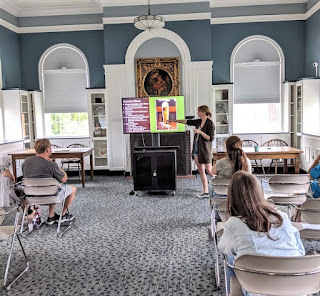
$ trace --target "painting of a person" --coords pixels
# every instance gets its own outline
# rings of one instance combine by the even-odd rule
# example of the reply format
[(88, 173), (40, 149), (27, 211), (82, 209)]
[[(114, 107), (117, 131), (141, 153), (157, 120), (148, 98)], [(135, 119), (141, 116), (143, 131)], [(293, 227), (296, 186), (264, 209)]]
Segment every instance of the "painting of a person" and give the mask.
[(157, 80), (156, 82), (153, 86), (154, 93), (159, 96), (161, 95), (163, 91), (167, 89), (165, 79), (164, 81), (162, 77), (160, 74), (157, 76)]
[(146, 77), (144, 85), (146, 93), (151, 96), (168, 96), (171, 91), (172, 87), (172, 83), (171, 78), (165, 70), (159, 69), (155, 69), (148, 73)]
[(156, 83), (157, 82), (157, 78), (159, 75), (159, 70), (158, 71), (157, 69), (150, 72), (152, 73), (148, 74), (145, 84), (145, 89), (148, 95), (156, 95), (156, 93), (154, 91), (153, 87)]

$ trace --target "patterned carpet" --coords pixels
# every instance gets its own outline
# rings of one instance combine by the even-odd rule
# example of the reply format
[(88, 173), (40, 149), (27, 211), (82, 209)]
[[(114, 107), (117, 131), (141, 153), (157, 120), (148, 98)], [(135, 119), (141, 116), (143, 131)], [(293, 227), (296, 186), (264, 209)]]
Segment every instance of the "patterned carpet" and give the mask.
[[(175, 196), (141, 194), (137, 195), (128, 195), (133, 188), (132, 180), (129, 181), (119, 176), (97, 176), (94, 181), (87, 181), (86, 188), (82, 188), (78, 180), (70, 181), (78, 187), (77, 196), (71, 211), (76, 218), (72, 228), (63, 238), (56, 238), (56, 227), (46, 225), (22, 240), (30, 263), (30, 269), (7, 293), (2, 289), (0, 295), (49, 295), (155, 295), (212, 295), (217, 296), (224, 295), (223, 290), (217, 291), (214, 277), (213, 246), (208, 234), (210, 213), (208, 200), (200, 200), (194, 197), (201, 187), (199, 179), (177, 179), (177, 191)], [(0, 273), (3, 274), (10, 244), (3, 241), (0, 245)], [(13, 270), (18, 270), (18, 266), (23, 258), (21, 252), (14, 252)], [(42, 218), (47, 219), (47, 209), (42, 207)]]

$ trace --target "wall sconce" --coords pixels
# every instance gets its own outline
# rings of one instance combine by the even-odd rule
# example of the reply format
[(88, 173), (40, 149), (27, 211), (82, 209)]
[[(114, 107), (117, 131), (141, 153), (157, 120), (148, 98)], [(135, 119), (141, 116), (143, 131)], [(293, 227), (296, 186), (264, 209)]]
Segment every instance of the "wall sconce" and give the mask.
[(317, 79), (318, 75), (318, 62), (314, 62), (313, 65), (316, 69), (316, 74), (315, 76)]

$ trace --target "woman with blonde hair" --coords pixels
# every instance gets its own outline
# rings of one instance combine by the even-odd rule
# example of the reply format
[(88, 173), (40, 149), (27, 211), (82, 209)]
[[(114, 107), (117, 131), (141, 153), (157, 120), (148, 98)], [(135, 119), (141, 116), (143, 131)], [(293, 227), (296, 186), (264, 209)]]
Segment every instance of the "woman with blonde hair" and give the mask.
[(199, 106), (197, 111), (199, 119), (181, 120), (170, 120), (167, 122), (176, 122), (185, 124), (195, 126), (194, 133), (194, 137), (192, 155), (198, 169), (203, 187), (203, 192), (197, 195), (197, 197), (202, 198), (209, 197), (209, 193), (208, 182), (206, 175), (206, 171), (211, 177), (213, 176), (211, 172), (212, 168), (212, 143), (214, 136), (215, 127), (211, 119), (212, 114), (208, 106), (204, 105)]
[[(293, 226), (285, 213), (276, 211), (273, 206), (266, 201), (264, 197), (261, 185), (256, 177), (242, 170), (240, 170), (232, 176), (228, 190), (227, 203), (227, 211), (230, 217), (224, 225), (224, 232), (218, 244), (220, 251), (228, 256), (228, 261), (233, 262), (238, 256), (249, 254), (258, 254), (270, 256), (303, 256), (305, 252), (298, 230)], [(229, 268), (227, 277), (229, 282), (231, 276), (235, 276), (232, 270)]]
[(236, 171), (243, 170), (251, 173), (251, 163), (242, 149), (242, 142), (240, 138), (236, 136), (230, 136), (226, 141), (227, 157), (219, 160), (215, 164), (212, 169), (212, 174), (217, 175), (224, 178), (230, 178)]

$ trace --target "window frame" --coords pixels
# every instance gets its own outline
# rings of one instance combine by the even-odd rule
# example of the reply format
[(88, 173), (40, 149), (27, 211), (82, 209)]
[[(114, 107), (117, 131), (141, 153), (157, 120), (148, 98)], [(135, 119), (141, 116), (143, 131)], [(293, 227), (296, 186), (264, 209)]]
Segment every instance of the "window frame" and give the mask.
[[(288, 124), (286, 124), (286, 118), (285, 112), (287, 112), (286, 106), (288, 98), (284, 97), (284, 88), (283, 84), (285, 77), (285, 60), (283, 52), (279, 44), (272, 39), (268, 37), (261, 35), (252, 35), (240, 41), (235, 47), (232, 52), (230, 63), (230, 80), (234, 85), (235, 67), (235, 62), (236, 56), (240, 48), (247, 43), (257, 40), (261, 40), (270, 43), (276, 50), (279, 56), (280, 62), (280, 86), (279, 84), (280, 90), (280, 122), (281, 126), (279, 131), (275, 132), (273, 131), (263, 132), (264, 134), (284, 133), (288, 132)], [(246, 132), (241, 132), (241, 134), (257, 134), (257, 132), (248, 131)], [(232, 110), (234, 110), (234, 93), (233, 91), (232, 103), (231, 101)], [(235, 122), (233, 119), (231, 128), (234, 132)]]
[[(45, 72), (49, 70), (44, 70), (44, 66), (46, 58), (54, 51), (63, 48), (67, 48), (73, 50), (78, 54), (80, 55), (83, 60), (85, 67), (83, 70), (85, 71), (86, 79), (86, 88), (90, 88), (90, 83), (89, 70), (88, 61), (86, 57), (82, 51), (78, 48), (70, 44), (66, 43), (60, 43), (53, 46), (52, 46), (45, 51), (41, 57), (38, 65), (39, 85), (43, 95), (43, 103), (42, 107), (43, 121), (44, 136), (49, 136), (48, 132), (47, 131), (46, 114), (53, 114), (51, 113), (45, 113), (45, 99), (44, 82)], [(67, 137), (84, 137), (83, 135), (70, 135)], [(89, 113), (87, 109), (88, 117), (88, 127), (89, 125)], [(80, 112), (67, 112), (71, 114), (74, 113), (82, 113)], [(90, 132), (88, 129), (88, 135), (86, 136), (85, 137), (89, 136)]]

